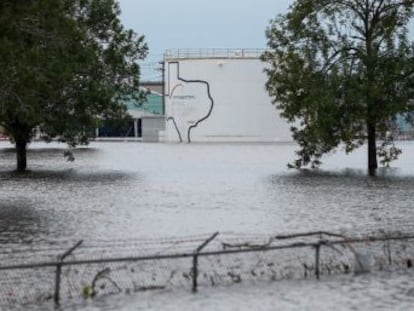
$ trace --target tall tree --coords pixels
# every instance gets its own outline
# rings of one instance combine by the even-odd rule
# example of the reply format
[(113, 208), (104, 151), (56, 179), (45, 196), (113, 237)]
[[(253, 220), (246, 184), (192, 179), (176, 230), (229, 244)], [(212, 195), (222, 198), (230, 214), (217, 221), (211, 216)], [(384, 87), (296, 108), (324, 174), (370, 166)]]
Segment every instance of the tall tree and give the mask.
[(1, 0), (0, 8), (0, 125), (4, 127), (16, 147), (17, 161), (17, 171), (24, 171), (27, 165), (26, 148), (33, 136), (35, 129), (39, 129), (45, 141), (56, 138), (73, 146), (87, 142), (90, 130), (95, 127), (98, 118), (115, 117), (121, 118), (126, 116), (126, 108), (123, 101), (132, 97), (141, 103), (146, 95), (139, 90), (139, 68), (137, 61), (144, 58), (147, 53), (147, 47), (142, 36), (124, 28), (119, 20), (120, 8), (116, 0)]
[[(293, 123), (292, 130), (294, 139), (299, 145), (298, 157), (293, 166), (300, 167), (310, 165), (314, 167), (319, 165), (322, 155), (331, 151), (343, 143), (347, 153), (368, 142), (368, 170), (370, 175), (374, 175), (378, 166), (376, 157), (380, 156), (384, 164), (396, 158), (401, 151), (394, 146), (390, 134), (393, 119), (400, 113), (409, 119), (414, 108), (414, 45), (409, 40), (408, 24), (413, 14), (414, 0), (295, 0), (286, 15), (280, 15), (272, 21), (266, 32), (268, 43), (268, 51), (263, 54), (262, 59), (269, 64), (267, 71), (268, 76), (267, 89), (275, 104), (287, 120)], [(377, 146), (377, 138), (381, 138), (382, 144)]]

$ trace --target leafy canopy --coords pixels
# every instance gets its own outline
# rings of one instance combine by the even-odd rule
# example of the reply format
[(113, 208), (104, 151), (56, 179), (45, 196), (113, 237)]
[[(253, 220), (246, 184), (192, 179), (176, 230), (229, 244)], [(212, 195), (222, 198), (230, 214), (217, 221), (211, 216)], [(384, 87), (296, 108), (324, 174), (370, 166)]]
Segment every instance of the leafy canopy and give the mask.
[[(381, 156), (385, 164), (396, 157), (401, 152), (393, 145), (391, 136), (393, 120), (399, 113), (410, 119), (410, 114), (414, 109), (414, 45), (409, 39), (408, 25), (413, 13), (414, 0), (295, 0), (286, 15), (281, 15), (272, 20), (266, 32), (268, 49), (261, 58), (270, 65), (266, 71), (268, 76), (267, 89), (282, 116), (292, 123), (293, 137), (300, 147), (298, 158), (292, 165), (297, 168), (309, 165), (315, 167), (319, 165), (322, 155), (333, 150), (342, 143), (345, 147), (347, 153), (364, 144), (368, 138), (370, 168), (376, 168), (376, 156)], [(384, 139), (382, 145), (376, 146), (376, 137)]]
[(139, 90), (139, 77), (140, 71), (137, 62), (146, 56), (147, 48), (144, 37), (124, 28), (119, 19), (120, 11), (119, 4), (114, 0), (1, 0), (0, 5), (0, 82), (0, 125), (4, 127), (13, 140), (25, 144), (30, 141), (37, 126), (45, 139), (57, 138), (72, 145), (87, 142), (89, 132), (100, 118), (115, 117), (122, 118), (127, 113), (122, 101), (133, 96), (139, 103), (144, 100), (145, 94)]

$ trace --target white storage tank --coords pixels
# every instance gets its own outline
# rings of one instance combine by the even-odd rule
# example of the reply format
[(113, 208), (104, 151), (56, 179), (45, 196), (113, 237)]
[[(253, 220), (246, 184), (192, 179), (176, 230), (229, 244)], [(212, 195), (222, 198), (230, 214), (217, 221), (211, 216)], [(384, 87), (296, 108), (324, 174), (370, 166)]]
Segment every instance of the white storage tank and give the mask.
[(280, 117), (265, 89), (266, 75), (264, 71), (264, 65), (259, 58), (262, 51), (237, 49), (225, 50), (181, 50), (167, 51), (164, 60), (165, 102), (166, 131), (165, 136), (166, 141), (201, 142), (280, 142), (292, 141), (288, 123)]

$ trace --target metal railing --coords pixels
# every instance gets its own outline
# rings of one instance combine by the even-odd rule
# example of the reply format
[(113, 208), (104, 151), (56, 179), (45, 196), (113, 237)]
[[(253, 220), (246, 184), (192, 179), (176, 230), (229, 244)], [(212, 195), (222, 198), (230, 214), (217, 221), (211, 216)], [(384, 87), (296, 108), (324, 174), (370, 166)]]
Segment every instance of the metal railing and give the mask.
[(266, 237), (262, 236), (248, 239), (237, 237), (222, 236), (217, 232), (210, 236), (189, 240), (174, 240), (164, 242), (155, 247), (135, 249), (141, 255), (128, 255), (132, 248), (122, 248), (122, 242), (116, 242), (119, 246), (117, 250), (109, 251), (111, 245), (85, 246), (81, 240), (53, 260), (48, 260), (41, 262), (16, 262), (16, 258), (25, 258), (20, 254), (13, 254), (16, 257), (0, 255), (0, 305), (27, 304), (41, 304), (52, 301), (58, 306), (63, 299), (81, 298), (85, 299), (123, 292), (127, 293), (170, 288), (183, 286), (196, 292), (200, 286), (240, 283), (249, 280), (276, 280), (313, 277), (318, 279), (323, 275), (338, 273), (364, 272), (376, 269), (413, 267), (414, 255), (414, 235), (396, 233), (352, 238), (321, 231), (306, 233)]
[(265, 50), (263, 49), (244, 48), (238, 49), (234, 48), (230, 49), (220, 49), (214, 48), (216, 49), (174, 49), (166, 50), (164, 54), (164, 60), (179, 59), (188, 59), (211, 58), (258, 58), (262, 55)]

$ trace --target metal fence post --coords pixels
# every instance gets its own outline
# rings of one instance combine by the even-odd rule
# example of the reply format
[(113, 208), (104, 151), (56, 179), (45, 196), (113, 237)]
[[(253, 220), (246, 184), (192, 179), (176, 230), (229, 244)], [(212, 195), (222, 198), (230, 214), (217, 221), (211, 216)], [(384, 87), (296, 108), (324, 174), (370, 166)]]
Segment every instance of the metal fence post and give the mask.
[(61, 277), (62, 267), (64, 259), (68, 256), (78, 247), (83, 243), (83, 240), (81, 240), (78, 242), (64, 253), (57, 258), (56, 270), (55, 281), (55, 286), (54, 301), (56, 305), (60, 305), (60, 289)]
[(197, 290), (197, 285), (198, 267), (198, 254), (194, 254), (193, 258), (193, 262), (192, 273), (193, 277), (192, 292), (196, 292)]
[(319, 280), (320, 278), (320, 254), (321, 242), (318, 242), (315, 246), (315, 274), (317, 279)]
[(194, 251), (193, 260), (192, 275), (193, 273), (193, 282), (192, 291), (193, 293), (197, 292), (197, 288), (198, 284), (197, 285), (198, 269), (198, 256), (201, 250), (205, 247), (214, 239), (215, 239), (219, 232), (216, 232), (206, 240)]
[(55, 284), (55, 290), (54, 297), (54, 301), (56, 305), (59, 305), (60, 295), (60, 290), (61, 272), (61, 267), (62, 267), (60, 262), (58, 262), (56, 266)]
[(388, 258), (389, 265), (392, 265), (392, 255), (391, 248), (391, 244), (390, 240), (387, 240), (387, 244)]

